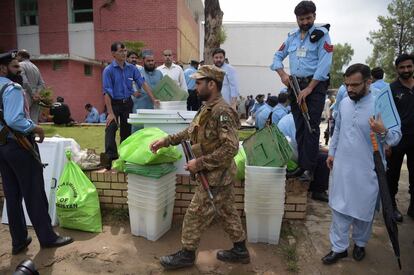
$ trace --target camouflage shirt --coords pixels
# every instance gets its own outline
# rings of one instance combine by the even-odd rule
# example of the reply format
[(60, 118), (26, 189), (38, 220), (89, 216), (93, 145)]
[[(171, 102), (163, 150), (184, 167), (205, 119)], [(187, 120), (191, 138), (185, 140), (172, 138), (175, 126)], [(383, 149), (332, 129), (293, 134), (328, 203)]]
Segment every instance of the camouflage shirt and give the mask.
[(197, 171), (203, 171), (206, 175), (209, 182), (210, 186), (222, 186), (230, 184), (235, 176), (236, 168), (234, 157), (238, 153), (239, 142), (237, 129), (241, 128), (237, 113), (226, 102), (221, 96), (212, 102), (203, 105), (188, 128), (176, 134), (167, 137), (167, 141), (169, 145), (177, 145), (183, 140), (190, 140), (192, 145), (192, 149), (196, 158), (196, 165)]

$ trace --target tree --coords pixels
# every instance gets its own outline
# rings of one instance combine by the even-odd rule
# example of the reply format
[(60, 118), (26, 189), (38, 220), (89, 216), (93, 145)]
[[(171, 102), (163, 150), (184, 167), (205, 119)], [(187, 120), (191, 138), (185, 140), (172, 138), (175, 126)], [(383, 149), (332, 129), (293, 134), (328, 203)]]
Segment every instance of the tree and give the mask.
[(145, 46), (144, 42), (140, 41), (123, 41), (123, 42), (126, 47), (128, 51), (132, 51), (136, 52), (139, 56), (141, 55), (141, 51), (144, 46)]
[(354, 51), (351, 46), (351, 45), (347, 43), (343, 44), (343, 45), (339, 43), (334, 45), (333, 58), (330, 74), (330, 86), (333, 88), (338, 88), (342, 85), (343, 81), (343, 70), (344, 66), (347, 66), (350, 62), (354, 53)]
[(212, 64), (212, 53), (214, 49), (220, 47), (220, 45), (223, 41), (223, 32), (222, 25), (223, 13), (220, 7), (219, 0), (205, 0), (205, 22), (204, 29), (205, 27), (204, 50), (204, 58), (205, 64)]
[(413, 14), (414, 8), (414, 0), (393, 0), (388, 6), (389, 16), (378, 16), (377, 20), (380, 25), (380, 29), (376, 31), (371, 31), (367, 40), (374, 46), (372, 54), (367, 60), (367, 63), (372, 67), (379, 66), (383, 68), (386, 75), (386, 80), (391, 81), (396, 78), (396, 74), (394, 66), (394, 61), (399, 54), (406, 53), (412, 53), (414, 50), (414, 18)]

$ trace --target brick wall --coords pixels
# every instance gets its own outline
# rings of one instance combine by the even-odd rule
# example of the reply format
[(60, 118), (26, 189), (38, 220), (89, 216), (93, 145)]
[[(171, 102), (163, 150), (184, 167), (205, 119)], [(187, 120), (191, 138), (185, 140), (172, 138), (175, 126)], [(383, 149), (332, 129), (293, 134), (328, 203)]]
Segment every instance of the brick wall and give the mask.
[(0, 0), (0, 16), (1, 20), (0, 27), (0, 51), (2, 52), (14, 49), (18, 48), (17, 47), (16, 21), (14, 0)]
[(142, 0), (138, 1), (132, 0), (115, 1), (110, 7), (102, 8), (102, 5), (107, 1), (101, 0), (93, 1), (94, 13), (95, 45), (95, 53), (96, 59), (108, 61), (112, 59), (110, 48), (111, 43), (118, 40), (122, 41), (127, 40), (133, 41), (137, 40), (145, 42), (145, 48), (152, 49), (155, 54), (155, 59), (159, 65), (162, 60), (162, 50), (169, 48), (176, 52), (177, 50), (177, 0)]
[[(127, 202), (127, 175), (113, 171), (99, 170), (101, 171), (84, 172), (96, 186), (102, 208), (121, 208), (128, 209)], [(298, 181), (292, 180), (288, 180), (286, 186), (285, 219), (305, 219), (306, 215), (307, 199), (307, 191), (309, 186)], [(196, 182), (190, 180), (189, 176), (185, 175), (177, 175), (176, 188), (176, 196), (174, 208), (174, 219), (182, 219), (191, 200), (196, 186)], [(237, 181), (235, 184), (235, 203), (240, 216), (244, 217), (244, 182)], [(0, 186), (0, 201), (2, 202), (4, 196), (1, 183)]]
[(84, 107), (86, 103), (90, 103), (97, 108), (100, 113), (103, 112), (104, 104), (104, 99), (102, 93), (101, 73), (104, 67), (93, 65), (92, 76), (84, 76), (84, 63), (75, 61), (62, 60), (61, 63), (62, 67), (57, 70), (53, 70), (52, 61), (33, 61), (38, 67), (47, 86), (53, 88), (53, 99), (55, 100), (57, 96), (61, 96), (65, 98), (65, 103), (68, 104), (73, 118), (77, 121), (83, 122), (86, 114)]
[(46, 54), (69, 53), (68, 22), (68, 9), (67, 0), (56, 0), (52, 1), (48, 0), (38, 0), (39, 27), (39, 31), (40, 49), (41, 54)]

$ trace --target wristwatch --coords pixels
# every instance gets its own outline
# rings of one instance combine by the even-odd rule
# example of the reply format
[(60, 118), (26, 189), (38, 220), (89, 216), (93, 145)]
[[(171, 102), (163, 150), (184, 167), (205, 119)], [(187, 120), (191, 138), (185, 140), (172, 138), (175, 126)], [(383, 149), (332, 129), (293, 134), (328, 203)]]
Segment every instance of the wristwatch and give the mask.
[(379, 134), (382, 139), (386, 139), (385, 138), (388, 132), (388, 131), (387, 127), (384, 132), (380, 133)]

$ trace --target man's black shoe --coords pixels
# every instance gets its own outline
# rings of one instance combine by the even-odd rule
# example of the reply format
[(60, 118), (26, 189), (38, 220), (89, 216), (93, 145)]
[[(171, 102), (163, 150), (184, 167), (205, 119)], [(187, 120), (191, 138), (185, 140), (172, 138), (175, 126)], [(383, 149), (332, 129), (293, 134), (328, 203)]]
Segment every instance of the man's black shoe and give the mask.
[(414, 219), (414, 195), (411, 195), (410, 203), (407, 213), (407, 215)]
[(354, 246), (353, 253), (353, 258), (357, 261), (361, 261), (365, 256), (365, 249), (364, 247), (360, 247), (355, 244)]
[(54, 242), (47, 244), (42, 245), (41, 244), (42, 248), (47, 248), (60, 247), (69, 244), (73, 242), (73, 239), (70, 237), (64, 236), (66, 237), (59, 236)]
[(16, 255), (23, 251), (29, 246), (32, 241), (32, 238), (29, 236), (28, 236), (24, 244), (17, 246), (13, 246), (12, 251), (12, 255)]
[(241, 263), (246, 264), (250, 263), (250, 257), (249, 252), (245, 245), (245, 241), (240, 242), (234, 243), (234, 247), (232, 249), (228, 250), (222, 250), (218, 251), (216, 256), (218, 260), (225, 261), (223, 262)]
[(347, 250), (343, 251), (345, 252), (338, 253), (331, 251), (324, 257), (322, 258), (322, 262), (327, 265), (329, 265), (337, 262), (339, 259), (344, 258), (348, 256)]
[(195, 262), (195, 251), (191, 251), (183, 249), (173, 254), (169, 255), (160, 257), (160, 263), (164, 268), (165, 269), (169, 270), (170, 269), (175, 269), (192, 266)]
[(291, 171), (287, 171), (286, 174), (286, 178), (294, 178), (299, 177), (302, 173), (303, 175), (304, 170), (299, 167), (298, 166), (295, 170)]
[(312, 182), (313, 180), (313, 175), (311, 171), (307, 170), (305, 170), (297, 179), (302, 182)]
[(312, 192), (312, 194), (311, 198), (314, 200), (322, 201), (323, 202), (329, 202), (329, 197), (327, 193), (325, 192)]
[(393, 216), (396, 222), (402, 223), (403, 221), (403, 216), (397, 207), (394, 207), (393, 214)]

